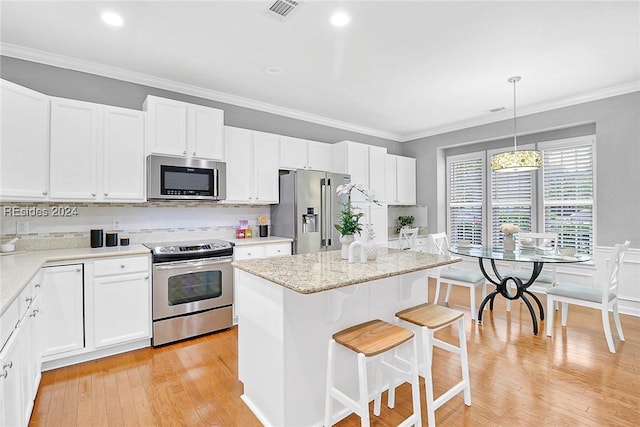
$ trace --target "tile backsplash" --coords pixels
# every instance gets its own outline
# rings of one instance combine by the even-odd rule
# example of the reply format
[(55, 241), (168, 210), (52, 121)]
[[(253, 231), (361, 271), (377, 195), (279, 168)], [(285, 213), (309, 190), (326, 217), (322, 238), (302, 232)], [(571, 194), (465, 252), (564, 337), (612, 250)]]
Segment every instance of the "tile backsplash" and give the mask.
[(270, 216), (270, 207), (254, 205), (232, 205), (210, 202), (199, 202), (160, 201), (156, 202), (122, 204), (76, 203), (0, 203), (0, 241), (4, 242), (16, 236), (18, 225), (26, 233), (17, 235), (20, 239), (16, 242), (16, 250), (56, 249), (63, 248), (90, 247), (89, 234), (90, 229), (100, 228), (106, 231), (115, 231), (122, 237), (129, 237), (131, 244), (146, 242), (169, 240), (184, 240), (202, 238), (232, 238), (240, 220), (245, 218), (252, 227), (256, 226), (258, 216), (263, 215)]

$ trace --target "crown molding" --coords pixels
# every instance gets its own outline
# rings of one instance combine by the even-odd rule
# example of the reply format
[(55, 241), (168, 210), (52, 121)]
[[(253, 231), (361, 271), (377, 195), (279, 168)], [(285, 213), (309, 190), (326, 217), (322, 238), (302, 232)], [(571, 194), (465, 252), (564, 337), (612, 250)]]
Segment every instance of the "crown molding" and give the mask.
[(390, 132), (358, 125), (322, 116), (304, 112), (222, 92), (159, 77), (93, 62), (7, 43), (0, 43), (0, 55), (43, 64), (101, 76), (166, 90), (172, 91), (260, 111), (358, 133), (396, 141), (402, 140), (400, 135)]
[[(628, 83), (604, 88), (573, 96), (558, 99), (526, 107), (518, 107), (519, 112), (518, 117), (539, 113), (602, 99), (634, 92), (640, 91), (640, 81), (636, 81)], [(415, 133), (402, 135), (399, 142), (405, 142), (477, 126), (493, 123), (512, 118), (512, 110), (506, 110), (499, 113), (475, 118), (434, 127)]]

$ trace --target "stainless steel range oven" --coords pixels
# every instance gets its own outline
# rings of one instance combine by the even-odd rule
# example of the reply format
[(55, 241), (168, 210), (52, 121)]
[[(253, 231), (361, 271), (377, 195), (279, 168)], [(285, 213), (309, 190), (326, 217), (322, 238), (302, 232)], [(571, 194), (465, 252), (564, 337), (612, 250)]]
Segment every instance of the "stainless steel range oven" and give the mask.
[(151, 249), (153, 262), (152, 277), (152, 294), (153, 332), (152, 345), (156, 346), (227, 328), (232, 327), (233, 275), (231, 264), (234, 244), (219, 240), (205, 242), (169, 242), (144, 244)]

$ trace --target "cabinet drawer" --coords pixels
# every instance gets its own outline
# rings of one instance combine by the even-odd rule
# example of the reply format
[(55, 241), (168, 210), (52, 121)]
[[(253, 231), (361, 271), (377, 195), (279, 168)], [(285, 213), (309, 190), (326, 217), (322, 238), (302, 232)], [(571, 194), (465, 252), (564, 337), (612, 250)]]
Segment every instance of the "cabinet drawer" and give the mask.
[(0, 351), (1, 351), (11, 334), (14, 330), (18, 322), (19, 318), (19, 300), (15, 300), (7, 309), (0, 318)]
[(283, 243), (281, 244), (274, 244), (266, 245), (265, 250), (265, 257), (270, 257), (287, 255), (291, 255), (291, 243)]
[(94, 276), (101, 276), (117, 274), (125, 274), (137, 272), (145, 272), (149, 270), (149, 262), (148, 257), (144, 256), (132, 257), (114, 258), (105, 260), (100, 260), (94, 261)]
[(264, 246), (248, 246), (240, 247), (236, 246), (234, 249), (234, 260), (253, 259), (260, 258), (264, 257)]

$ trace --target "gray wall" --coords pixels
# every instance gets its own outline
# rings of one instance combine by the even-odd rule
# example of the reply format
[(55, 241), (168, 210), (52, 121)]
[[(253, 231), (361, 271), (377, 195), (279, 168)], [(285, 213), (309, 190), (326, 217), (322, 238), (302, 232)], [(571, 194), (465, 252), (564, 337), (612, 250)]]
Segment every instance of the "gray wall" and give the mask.
[(225, 124), (227, 125), (330, 143), (348, 140), (386, 147), (391, 154), (402, 154), (402, 144), (395, 141), (344, 130), (247, 108), (124, 81), (18, 59), (1, 55), (0, 60), (0, 77), (4, 79), (48, 95), (140, 110), (147, 95), (154, 95), (217, 108), (225, 110)]
[[(640, 248), (640, 91), (628, 94), (617, 96), (517, 118), (519, 132), (526, 135), (519, 139), (519, 144), (587, 134), (596, 132), (596, 246), (609, 246), (628, 239), (633, 247)], [(512, 120), (498, 122), (410, 141), (405, 144), (404, 154), (417, 158), (417, 203), (429, 205), (429, 229), (433, 231), (444, 231), (446, 226), (445, 159), (446, 152), (455, 153), (472, 152), (486, 149), (510, 146), (514, 142), (509, 137), (512, 133)]]

